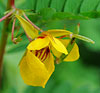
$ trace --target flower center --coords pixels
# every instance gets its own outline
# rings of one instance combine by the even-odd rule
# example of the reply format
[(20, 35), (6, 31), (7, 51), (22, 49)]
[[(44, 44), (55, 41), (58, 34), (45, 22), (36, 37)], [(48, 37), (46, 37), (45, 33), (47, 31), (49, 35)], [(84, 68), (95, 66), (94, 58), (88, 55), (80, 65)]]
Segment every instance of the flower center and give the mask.
[(49, 47), (45, 47), (47, 48), (44, 48), (40, 50), (36, 50), (35, 52), (35, 56), (37, 56), (42, 62), (45, 61), (48, 56), (50, 52), (50, 51)]

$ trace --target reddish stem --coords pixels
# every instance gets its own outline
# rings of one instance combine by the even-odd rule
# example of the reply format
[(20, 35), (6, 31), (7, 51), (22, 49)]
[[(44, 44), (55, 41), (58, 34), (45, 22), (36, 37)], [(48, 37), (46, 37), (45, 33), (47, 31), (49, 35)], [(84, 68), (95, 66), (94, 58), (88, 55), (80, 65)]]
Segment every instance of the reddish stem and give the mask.
[(7, 18), (8, 17), (14, 12), (12, 11), (10, 12), (6, 15), (0, 19), (0, 22)]
[(38, 30), (42, 32), (44, 31), (40, 29), (40, 28), (30, 21), (30, 19), (24, 14), (26, 13), (23, 14), (27, 21), (31, 24)]
[(11, 0), (10, 5), (12, 8), (15, 8), (15, 0)]
[[(0, 45), (0, 88), (1, 86), (2, 78), (3, 64), (3, 57), (5, 52), (5, 48), (7, 43), (8, 33), (8, 25), (11, 19), (6, 19), (6, 21), (4, 23), (4, 27), (3, 28), (1, 40)], [(7, 10), (11, 9), (12, 7), (13, 5), (14, 7), (14, 2), (12, 6), (11, 5), (12, 3), (11, 2), (15, 0), (8, 0), (7, 6)], [(4, 16), (3, 20), (5, 18)], [(8, 14), (9, 14), (9, 13), (8, 12)], [(1, 21), (2, 21), (2, 20), (1, 19)]]
[[(25, 33), (29, 41), (31, 42), (33, 40)], [(25, 31), (24, 30), (24, 32), (25, 32)]]
[(11, 37), (12, 35), (11, 39), (13, 42), (14, 38), (14, 31), (16, 18), (15, 18), (13, 22), (12, 28), (12, 32)]

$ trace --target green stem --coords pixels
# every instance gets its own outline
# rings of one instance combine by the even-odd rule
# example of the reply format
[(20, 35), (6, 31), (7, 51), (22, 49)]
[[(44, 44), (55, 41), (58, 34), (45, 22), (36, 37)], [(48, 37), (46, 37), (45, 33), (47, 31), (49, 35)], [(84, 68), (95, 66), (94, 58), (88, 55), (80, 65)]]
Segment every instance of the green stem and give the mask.
[[(0, 46), (0, 88), (1, 86), (2, 81), (1, 83), (2, 79), (2, 75), (3, 65), (3, 57), (5, 52), (6, 42), (7, 44), (8, 32), (7, 28), (8, 30), (8, 25), (11, 19), (9, 19), (7, 18), (4, 23), (3, 30), (2, 29), (2, 34)], [(11, 9), (14, 4), (14, 0), (8, 0), (7, 6), (7, 10)]]

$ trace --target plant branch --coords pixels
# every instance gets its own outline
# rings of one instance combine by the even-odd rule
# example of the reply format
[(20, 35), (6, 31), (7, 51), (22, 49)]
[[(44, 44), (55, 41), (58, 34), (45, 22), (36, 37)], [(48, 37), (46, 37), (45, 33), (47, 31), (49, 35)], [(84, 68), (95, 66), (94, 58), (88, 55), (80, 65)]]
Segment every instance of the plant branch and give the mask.
[(37, 26), (29, 20), (29, 18), (24, 14), (26, 13), (23, 14), (26, 19), (29, 23), (33, 25), (33, 27), (34, 27), (41, 32), (43, 32), (43, 30), (42, 30)]

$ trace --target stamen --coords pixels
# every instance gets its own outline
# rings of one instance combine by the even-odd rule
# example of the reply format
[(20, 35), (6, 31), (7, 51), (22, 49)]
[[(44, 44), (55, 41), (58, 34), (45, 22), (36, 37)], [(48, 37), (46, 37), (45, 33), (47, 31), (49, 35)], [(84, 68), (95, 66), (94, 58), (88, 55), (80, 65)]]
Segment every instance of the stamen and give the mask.
[(31, 22), (29, 18), (24, 14), (26, 13), (23, 13), (24, 16), (28, 22), (32, 24), (35, 28), (41, 32), (43, 32), (43, 30), (42, 30), (37, 26)]

